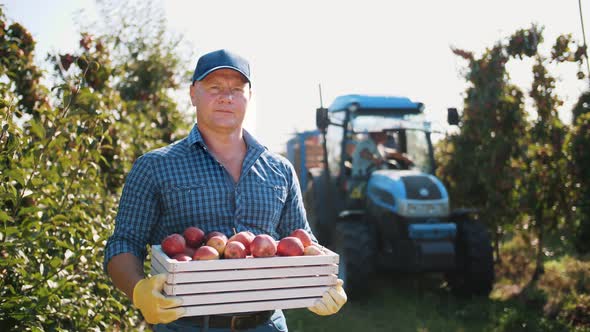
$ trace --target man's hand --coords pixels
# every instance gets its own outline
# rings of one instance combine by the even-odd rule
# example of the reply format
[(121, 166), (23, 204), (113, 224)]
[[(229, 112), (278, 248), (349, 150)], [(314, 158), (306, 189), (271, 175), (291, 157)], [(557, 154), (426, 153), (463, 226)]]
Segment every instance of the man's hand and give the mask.
[(337, 313), (340, 309), (347, 301), (347, 296), (342, 286), (343, 282), (341, 279), (338, 279), (337, 284), (326, 291), (323, 296), (321, 300), (318, 300), (314, 306), (307, 308), (311, 311), (318, 315), (323, 316), (331, 315)]
[(185, 308), (172, 308), (182, 305), (182, 300), (175, 297), (165, 297), (161, 292), (167, 277), (167, 274), (159, 274), (152, 277), (140, 280), (135, 286), (133, 292), (133, 302), (136, 307), (140, 309), (146, 321), (151, 324), (168, 323), (178, 319), (185, 313)]

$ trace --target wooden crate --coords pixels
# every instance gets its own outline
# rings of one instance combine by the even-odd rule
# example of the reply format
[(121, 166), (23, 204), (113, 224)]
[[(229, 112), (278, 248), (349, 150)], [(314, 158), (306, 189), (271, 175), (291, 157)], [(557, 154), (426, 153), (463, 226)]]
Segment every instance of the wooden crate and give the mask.
[(182, 298), (186, 312), (185, 316), (205, 315), (281, 309), (301, 308), (311, 306), (319, 299), (329, 287), (336, 284), (337, 279), (339, 256), (323, 246), (325, 255), (315, 256), (306, 256), (228, 259), (180, 262), (170, 258), (163, 252), (160, 245), (153, 245), (152, 249), (151, 274), (169, 273), (164, 289), (165, 295), (174, 295)]

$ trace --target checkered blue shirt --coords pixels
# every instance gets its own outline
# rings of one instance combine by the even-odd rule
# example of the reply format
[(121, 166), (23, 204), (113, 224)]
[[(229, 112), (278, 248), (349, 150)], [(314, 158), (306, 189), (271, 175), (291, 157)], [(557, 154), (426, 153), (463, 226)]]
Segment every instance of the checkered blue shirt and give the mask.
[(189, 226), (197, 226), (207, 232), (218, 231), (230, 236), (236, 232), (248, 230), (256, 234), (266, 233), (278, 240), (298, 228), (309, 229), (298, 181), (293, 167), (285, 158), (270, 152), (245, 131), (244, 136), (247, 148), (239, 181), (235, 183), (231, 176), (209, 152), (196, 124), (188, 136), (169, 146), (152, 151), (138, 158), (127, 177), (120, 201), (113, 234), (107, 241), (104, 264), (105, 268), (112, 257), (122, 253), (132, 253), (143, 261), (146, 257), (146, 244), (159, 244), (168, 234), (181, 233)]

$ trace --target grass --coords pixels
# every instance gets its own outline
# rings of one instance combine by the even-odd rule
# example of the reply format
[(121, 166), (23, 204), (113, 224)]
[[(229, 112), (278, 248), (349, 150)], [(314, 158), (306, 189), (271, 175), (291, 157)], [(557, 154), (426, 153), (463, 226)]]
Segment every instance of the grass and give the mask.
[(381, 275), (369, 281), (372, 285), (370, 295), (362, 302), (351, 301), (345, 305), (339, 313), (333, 316), (319, 317), (305, 309), (285, 310), (290, 332), (355, 331), (377, 332), (384, 331), (414, 331), (418, 332), (455, 331), (459, 332), (476, 331), (568, 331), (567, 327), (554, 320), (549, 320), (538, 316), (536, 311), (528, 309), (526, 305), (515, 300), (504, 300), (489, 298), (458, 298), (451, 294), (446, 288), (442, 287), (442, 278), (435, 275), (407, 275), (403, 276)]
[(351, 301), (345, 305), (339, 313), (333, 316), (325, 317), (319, 317), (306, 310), (294, 310), (286, 311), (290, 331), (300, 332), (341, 331), (460, 331), (482, 331), (489, 330), (495, 323), (495, 315), (502, 310), (502, 305), (486, 298), (481, 298), (470, 300), (456, 298), (441, 286), (442, 279), (434, 275), (409, 275), (397, 276), (389, 274), (376, 277), (370, 280), (371, 291), (365, 301)]
[(378, 332), (382, 331), (451, 332), (485, 331), (496, 332), (521, 331), (563, 331), (590, 332), (590, 264), (587, 259), (575, 259), (566, 255), (549, 257), (545, 263), (545, 273), (535, 287), (526, 287), (533, 268), (531, 259), (533, 251), (522, 238), (516, 237), (503, 247), (503, 264), (496, 266), (497, 283), (490, 297), (468, 298), (457, 298), (445, 287), (442, 276), (434, 274), (403, 275), (399, 274), (381, 274), (367, 281), (372, 286), (364, 301), (349, 301), (336, 315), (325, 317), (317, 316), (305, 309), (285, 310), (290, 332), (355, 331)]

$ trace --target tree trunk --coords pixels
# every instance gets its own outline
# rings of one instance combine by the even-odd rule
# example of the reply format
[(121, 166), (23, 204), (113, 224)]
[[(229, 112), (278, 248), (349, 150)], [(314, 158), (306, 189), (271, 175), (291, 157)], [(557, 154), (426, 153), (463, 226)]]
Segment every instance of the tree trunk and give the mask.
[(538, 244), (536, 256), (535, 269), (532, 277), (530, 282), (536, 282), (544, 272), (543, 259), (544, 234), (544, 223), (543, 216), (544, 218), (543, 208), (539, 207), (535, 212), (535, 216), (537, 225), (538, 239)]

